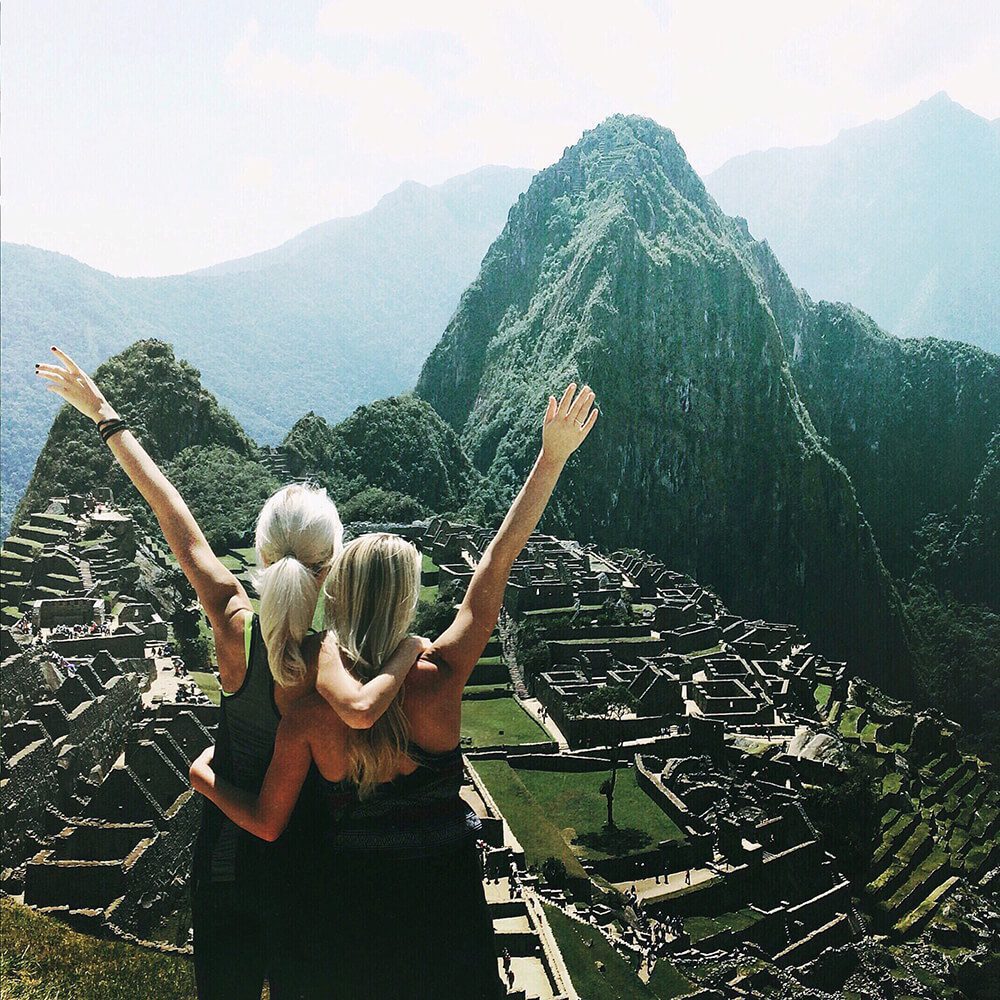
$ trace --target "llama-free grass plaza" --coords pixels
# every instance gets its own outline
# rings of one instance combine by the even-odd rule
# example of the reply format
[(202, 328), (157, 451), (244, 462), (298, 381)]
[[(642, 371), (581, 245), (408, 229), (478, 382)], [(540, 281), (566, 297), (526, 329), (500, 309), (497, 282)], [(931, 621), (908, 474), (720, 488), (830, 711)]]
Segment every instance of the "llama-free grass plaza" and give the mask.
[(654, 849), (660, 841), (682, 839), (683, 833), (637, 784), (633, 771), (627, 767), (619, 770), (614, 798), (614, 816), (618, 831), (612, 834), (605, 830), (606, 800), (599, 790), (611, 771), (577, 773), (511, 768), (507, 761), (477, 761), (475, 765), (524, 848), (530, 863), (540, 863), (550, 856), (565, 855), (565, 849), (560, 851), (555, 835), (578, 857), (596, 859), (632, 854)]
[(464, 699), (462, 705), (462, 722), (461, 731), (463, 738), (470, 738), (472, 747), (480, 747), (544, 742), (550, 738), (543, 728), (521, 708), (511, 695), (496, 698)]

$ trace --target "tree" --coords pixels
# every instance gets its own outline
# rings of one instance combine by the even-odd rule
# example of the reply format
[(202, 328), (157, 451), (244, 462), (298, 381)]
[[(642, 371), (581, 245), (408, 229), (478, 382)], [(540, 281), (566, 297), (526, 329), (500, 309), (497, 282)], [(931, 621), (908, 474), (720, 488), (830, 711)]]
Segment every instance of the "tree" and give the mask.
[(880, 778), (873, 762), (859, 753), (852, 761), (841, 784), (827, 785), (810, 790), (805, 801), (806, 811), (823, 836), (825, 846), (838, 857), (845, 872), (858, 887), (867, 883), (870, 863), (877, 842), (880, 816), (878, 807)]
[(611, 749), (612, 775), (601, 784), (600, 792), (607, 800), (607, 827), (612, 829), (616, 826), (613, 815), (613, 803), (620, 753), (624, 738), (624, 728), (621, 724), (626, 715), (635, 711), (638, 705), (637, 700), (630, 690), (621, 684), (603, 686), (587, 693), (578, 701), (578, 711), (580, 715), (598, 717), (605, 721), (608, 745)]

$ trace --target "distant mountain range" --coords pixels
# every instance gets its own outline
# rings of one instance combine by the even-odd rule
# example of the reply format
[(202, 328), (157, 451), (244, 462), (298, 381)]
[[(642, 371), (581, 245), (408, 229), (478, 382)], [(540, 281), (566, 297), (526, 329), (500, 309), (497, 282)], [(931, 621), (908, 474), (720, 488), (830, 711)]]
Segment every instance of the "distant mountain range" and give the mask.
[(556, 164), (539, 173), (517, 205), (420, 376), (417, 389), (457, 431), (483, 478), (477, 515), (488, 519), (504, 507), (535, 454), (539, 414), (547, 393), (573, 377), (594, 385), (603, 414), (597, 437), (573, 460), (549, 525), (608, 547), (641, 547), (713, 587), (729, 606), (800, 624), (818, 643), (893, 691), (909, 690), (914, 666), (907, 620), (880, 545), (897, 573), (912, 567), (916, 531), (931, 511), (966, 511), (986, 466), (991, 439), (1000, 423), (1000, 358), (965, 344), (893, 338), (852, 307), (817, 303), (794, 288), (767, 244), (755, 242), (742, 221), (725, 216), (689, 165), (672, 132), (645, 118), (614, 116), (582, 137)]
[(34, 384), (33, 366), (57, 340), (90, 368), (139, 338), (155, 337), (173, 344), (178, 354), (199, 368), (206, 384), (258, 442), (277, 442), (307, 410), (337, 421), (359, 405), (411, 387), (424, 359), (441, 333), (513, 203), (531, 180), (531, 170), (490, 166), (431, 187), (408, 181), (365, 214), (320, 224), (273, 250), (185, 275), (157, 278), (120, 278), (93, 269), (69, 257), (27, 246), (2, 244), (3, 355), (2, 360), (2, 529), (7, 529), (56, 410), (56, 399)]
[(901, 337), (930, 336), (966, 341), (994, 352), (1000, 351), (1000, 120), (988, 121), (939, 93), (898, 117), (848, 129), (827, 145), (755, 152), (733, 158), (704, 179), (706, 186), (727, 213), (745, 217), (755, 238), (766, 239), (794, 282), (816, 298), (848, 302), (868, 312), (883, 328)]

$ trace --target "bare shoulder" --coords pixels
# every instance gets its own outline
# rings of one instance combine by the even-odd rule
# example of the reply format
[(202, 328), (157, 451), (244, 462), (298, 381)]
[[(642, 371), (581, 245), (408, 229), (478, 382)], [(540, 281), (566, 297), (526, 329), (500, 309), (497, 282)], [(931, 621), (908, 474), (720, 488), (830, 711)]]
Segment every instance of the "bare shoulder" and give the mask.
[(294, 738), (308, 739), (310, 735), (324, 730), (339, 720), (335, 713), (324, 699), (313, 690), (294, 701), (282, 717), (281, 723), (288, 735)]

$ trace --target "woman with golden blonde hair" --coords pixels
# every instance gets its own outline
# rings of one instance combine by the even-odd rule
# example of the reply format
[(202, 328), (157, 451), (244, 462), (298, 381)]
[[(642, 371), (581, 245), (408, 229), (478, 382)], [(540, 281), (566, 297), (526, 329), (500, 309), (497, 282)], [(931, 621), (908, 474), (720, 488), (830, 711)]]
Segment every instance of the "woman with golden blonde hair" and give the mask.
[[(541, 451), (525, 483), (477, 566), (454, 621), (410, 670), (390, 709), (368, 730), (350, 730), (317, 695), (305, 697), (281, 720), (271, 765), (258, 795), (239, 790), (214, 772), (209, 751), (191, 766), (192, 785), (243, 827), (266, 841), (281, 835), (300, 795), (310, 802), (312, 829), (308, 876), (303, 880), (302, 961), (309, 966), (302, 991), (312, 998), (349, 997), (361, 1000), (492, 1000), (503, 995), (476, 839), (481, 823), (460, 796), (463, 774), (460, 740), (462, 692), (495, 627), (511, 568), (541, 517), (567, 459), (582, 444), (597, 420), (593, 391), (570, 384), (559, 402), (550, 397), (543, 421)], [(327, 577), (329, 635), (358, 681), (376, 674), (410, 627), (419, 595), (420, 559), (413, 545), (389, 534), (366, 535), (347, 546)]]
[[(270, 763), (281, 718), (301, 697), (318, 691), (344, 728), (372, 726), (393, 700), (406, 673), (426, 644), (415, 637), (404, 640), (393, 656), (380, 659), (381, 670), (367, 673), (364, 683), (346, 670), (336, 645), (309, 631), (323, 583), (342, 546), (343, 531), (336, 507), (323, 489), (296, 483), (278, 490), (264, 505), (256, 525), (257, 577), (261, 611), (256, 613), (242, 584), (214, 553), (186, 503), (93, 380), (66, 354), (54, 346), (52, 361), (36, 365), (36, 373), (51, 390), (96, 424), (101, 437), (157, 518), (168, 545), (197, 596), (211, 626), (219, 672), (221, 704), (214, 763), (219, 774), (245, 793), (258, 793)], [(197, 987), (200, 1000), (259, 1000), (265, 979), (269, 980), (272, 1000), (294, 996), (279, 937), (272, 930), (287, 906), (288, 848), (280, 844), (273, 852), (207, 802), (195, 846), (191, 902)]]

